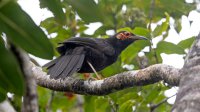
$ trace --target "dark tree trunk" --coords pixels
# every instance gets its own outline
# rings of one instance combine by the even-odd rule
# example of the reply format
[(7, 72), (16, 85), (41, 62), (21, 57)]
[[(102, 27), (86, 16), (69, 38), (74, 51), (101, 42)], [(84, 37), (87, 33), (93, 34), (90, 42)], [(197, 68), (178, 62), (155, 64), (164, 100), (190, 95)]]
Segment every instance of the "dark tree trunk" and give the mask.
[(200, 112), (200, 64), (199, 66), (200, 60), (200, 34), (199, 34), (192, 46), (185, 60), (185, 62), (184, 66), (180, 71), (180, 80), (179, 89), (175, 103), (172, 109), (173, 112)]

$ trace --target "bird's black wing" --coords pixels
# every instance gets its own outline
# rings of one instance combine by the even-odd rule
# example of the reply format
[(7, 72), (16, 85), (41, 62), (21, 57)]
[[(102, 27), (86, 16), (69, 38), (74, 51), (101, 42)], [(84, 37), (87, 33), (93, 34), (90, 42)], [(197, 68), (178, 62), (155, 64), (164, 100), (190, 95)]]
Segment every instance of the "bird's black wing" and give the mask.
[(46, 66), (49, 70), (48, 71), (49, 76), (50, 74), (50, 78), (58, 79), (59, 78), (64, 78), (72, 75), (73, 73), (79, 71), (83, 63), (85, 57), (85, 53), (84, 48), (80, 46), (81, 47), (76, 47), (73, 49), (69, 49), (65, 52), (66, 53), (62, 55), (57, 59), (53, 60), (53, 61), (46, 64)]
[(106, 39), (95, 38), (79, 37), (74, 37), (76, 38), (71, 38), (59, 44), (61, 45), (58, 47), (57, 48), (58, 52), (62, 54), (62, 53), (66, 51), (64, 50), (68, 47), (75, 45), (86, 46), (96, 49), (101, 52), (105, 54), (106, 55), (110, 55), (110, 56), (114, 55), (115, 51), (113, 47), (108, 43), (104, 40)]

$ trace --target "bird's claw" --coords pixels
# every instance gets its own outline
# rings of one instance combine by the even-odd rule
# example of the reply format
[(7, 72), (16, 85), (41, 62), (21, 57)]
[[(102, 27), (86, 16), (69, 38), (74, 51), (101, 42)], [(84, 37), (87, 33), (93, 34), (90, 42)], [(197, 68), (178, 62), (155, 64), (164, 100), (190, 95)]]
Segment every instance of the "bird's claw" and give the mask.
[(92, 77), (91, 76), (88, 80), (89, 85), (91, 82), (92, 81), (99, 80), (97, 79)]

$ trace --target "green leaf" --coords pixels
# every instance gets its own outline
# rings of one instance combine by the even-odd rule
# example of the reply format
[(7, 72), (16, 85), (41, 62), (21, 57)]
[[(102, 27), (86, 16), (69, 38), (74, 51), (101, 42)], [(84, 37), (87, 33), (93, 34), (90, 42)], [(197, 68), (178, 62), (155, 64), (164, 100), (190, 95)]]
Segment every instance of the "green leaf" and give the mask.
[(169, 42), (164, 41), (160, 41), (157, 45), (156, 52), (160, 53), (173, 54), (185, 54), (184, 49), (180, 47), (179, 46)]
[(153, 103), (156, 104), (163, 101), (166, 97), (164, 94), (164, 90), (162, 90), (158, 96), (153, 100)]
[(117, 30), (117, 32), (124, 31), (132, 32), (132, 29), (129, 27), (123, 27), (125, 28), (121, 28)]
[(19, 6), (15, 1), (6, 2), (8, 3), (1, 7), (0, 8), (0, 30), (5, 33), (6, 33), (7, 37), (15, 44), (18, 45), (25, 50), (30, 53), (36, 56), (47, 59), (51, 59), (53, 56), (53, 48), (50, 42), (44, 33), (33, 21)]
[(98, 5), (93, 1), (95, 0), (66, 0), (66, 2), (70, 5), (76, 10), (78, 14), (84, 21), (89, 23), (90, 22), (104, 21), (103, 20), (104, 17), (102, 12), (101, 11), (100, 9), (99, 11)]
[(0, 86), (0, 103), (6, 99), (6, 92), (3, 90), (2, 89)]
[(117, 102), (118, 104), (122, 104), (127, 101), (130, 100), (136, 100), (141, 99), (139, 95), (138, 96), (137, 92), (131, 91), (129, 92), (125, 93), (127, 94), (123, 94), (122, 93), (123, 97), (118, 97), (118, 101)]
[[(100, 72), (102, 74), (103, 74), (104, 77), (108, 77), (115, 74), (119, 73), (123, 71), (123, 68), (121, 66), (121, 61), (118, 59), (115, 63), (107, 67)], [(119, 69), (116, 69), (117, 68)]]
[(141, 27), (135, 27), (133, 30), (129, 27), (123, 27), (125, 28), (121, 28), (117, 30), (117, 32), (124, 31), (132, 32), (133, 33), (137, 35), (148, 37), (150, 37), (150, 33), (148, 29)]
[(137, 108), (136, 107), (135, 112), (150, 112), (150, 108), (146, 105), (149, 105), (145, 103), (140, 103), (139, 107), (138, 105)]
[(152, 85), (149, 85), (144, 87), (143, 90), (146, 91), (142, 93), (146, 93), (144, 95), (145, 102), (149, 103), (150, 102), (151, 102), (158, 97), (158, 96), (160, 92), (159, 88), (158, 90), (158, 85), (156, 84)]
[[(187, 3), (183, 0), (155, 0), (155, 4), (153, 10), (153, 17), (152, 22), (156, 22), (155, 21), (164, 17), (164, 12), (168, 12), (170, 16), (171, 15), (174, 18), (179, 18), (183, 15), (187, 15), (192, 9), (195, 9), (195, 5), (193, 4), (189, 4)], [(151, 0), (145, 0), (145, 1), (141, 3), (141, 0), (133, 0), (132, 2), (127, 4), (127, 8), (137, 7), (138, 8), (145, 12), (146, 15), (149, 15), (149, 11), (151, 8)]]
[(157, 64), (157, 60), (159, 59), (156, 59), (157, 57), (154, 51), (151, 50), (151, 52), (145, 52), (145, 55), (148, 59), (149, 65)]
[(16, 95), (12, 96), (11, 100), (12, 98), (11, 103), (14, 108), (15, 108), (16, 112), (20, 112), (22, 107), (22, 97), (21, 96), (17, 96)]
[[(66, 95), (65, 97), (65, 93), (61, 92), (55, 92), (54, 98), (52, 104), (52, 108), (53, 110), (51, 111), (55, 112), (59, 109), (60, 109), (64, 112), (67, 110), (71, 110), (73, 106), (74, 108), (77, 102), (76, 96), (74, 93), (74, 97), (76, 98), (69, 99)], [(71, 94), (73, 94), (72, 92)], [(73, 112), (73, 110), (71, 111)]]
[(66, 20), (65, 15), (62, 9), (62, 5), (60, 0), (40, 0), (40, 7), (43, 8), (47, 8), (54, 14), (55, 18), (59, 23), (64, 24), (65, 24)]
[(84, 111), (87, 112), (94, 112), (95, 110), (95, 99), (98, 97), (94, 96), (84, 96), (85, 100), (85, 102), (88, 102), (84, 104)]
[[(109, 101), (108, 98), (102, 97), (97, 97), (95, 100), (95, 112), (102, 112), (102, 110), (105, 110), (110, 111), (111, 109), (111, 105), (109, 105)], [(113, 103), (113, 105), (114, 105), (114, 104)]]
[(189, 48), (190, 48), (195, 39), (195, 37), (192, 37), (181, 41), (177, 44), (178, 46), (184, 49)]
[(0, 80), (1, 78), (0, 86), (0, 90), (2, 90), (6, 91), (5, 94), (8, 92), (11, 92), (16, 94), (17, 95), (22, 96), (24, 92), (24, 80), (22, 76), (22, 73), (20, 69), (17, 61), (11, 52), (7, 51), (6, 49), (3, 41), (1, 37), (0, 40), (0, 49), (1, 53), (0, 58)]
[(47, 103), (51, 96), (51, 90), (38, 86), (37, 90), (38, 98), (38, 102), (40, 106), (41, 109), (45, 108)]
[(48, 33), (48, 34), (55, 33), (55, 32), (59, 31), (60, 28), (57, 23), (54, 19), (53, 17), (49, 17), (51, 18), (46, 18), (45, 20), (40, 23), (40, 26), (46, 29)]
[[(156, 108), (155, 108), (154, 112), (170, 112), (172, 108), (172, 104), (171, 106), (168, 102), (164, 102), (164, 103), (160, 105)], [(164, 100), (164, 99), (163, 98), (163, 100)], [(162, 102), (162, 101), (161, 100), (161, 102)], [(160, 102), (159, 101), (159, 103), (160, 103)]]
[(131, 59), (132, 61), (134, 57), (135, 59), (135, 57), (141, 50), (145, 48), (145, 47), (150, 45), (149, 41), (144, 40), (140, 40), (135, 42), (134, 43), (126, 48), (126, 50), (124, 50), (121, 54), (122, 63), (123, 62), (127, 63), (125, 64), (130, 64), (131, 63)]
[(180, 32), (182, 28), (182, 26), (181, 19), (177, 19), (176, 21), (175, 19), (175, 30), (178, 32)]
[(157, 26), (152, 33), (153, 33), (153, 37), (158, 37), (156, 36), (162, 35), (163, 32), (167, 32), (165, 31), (167, 30), (169, 26), (169, 22), (170, 16), (166, 13), (165, 12), (166, 18), (165, 23), (164, 21), (161, 25), (157, 25)]
[(133, 31), (134, 34), (146, 37), (148, 37), (146, 38), (150, 37), (150, 31), (148, 29), (141, 27), (135, 27)]
[(96, 36), (101, 35), (105, 34), (106, 30), (110, 29), (108, 28), (110, 27), (102, 26), (98, 28), (94, 33), (94, 35), (98, 35)]
[(132, 108), (136, 103), (134, 100), (129, 100), (125, 102), (121, 105), (120, 104), (119, 112), (132, 112), (133, 111)]

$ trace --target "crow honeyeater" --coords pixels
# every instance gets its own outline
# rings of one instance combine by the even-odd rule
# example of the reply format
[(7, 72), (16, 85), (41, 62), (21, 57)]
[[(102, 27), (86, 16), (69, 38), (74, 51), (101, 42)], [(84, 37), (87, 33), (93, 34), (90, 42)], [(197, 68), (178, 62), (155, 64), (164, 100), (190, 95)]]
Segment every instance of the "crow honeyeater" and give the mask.
[(43, 66), (47, 67), (50, 78), (58, 79), (59, 78), (63, 79), (66, 77), (70, 76), (74, 73), (76, 72), (81, 73), (91, 73), (97, 71), (99, 71), (112, 64), (116, 61), (121, 52), (128, 46), (132, 43), (137, 40), (145, 39), (146, 40), (147, 38), (140, 36), (135, 35), (132, 33), (126, 31), (122, 31), (110, 37), (105, 39), (99, 38), (91, 38), (77, 37), (71, 38), (63, 42), (59, 43), (61, 45), (57, 47), (57, 50), (60, 54), (60, 56)]

